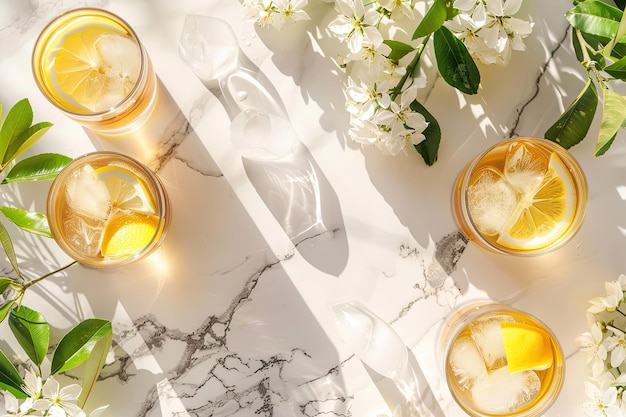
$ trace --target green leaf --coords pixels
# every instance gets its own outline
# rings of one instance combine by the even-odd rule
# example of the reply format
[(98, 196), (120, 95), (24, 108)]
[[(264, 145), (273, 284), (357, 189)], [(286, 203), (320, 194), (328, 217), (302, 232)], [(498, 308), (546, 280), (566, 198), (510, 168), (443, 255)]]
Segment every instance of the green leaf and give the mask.
[(606, 72), (615, 78), (622, 80), (626, 80), (626, 57), (616, 62), (609, 66), (604, 68)]
[(587, 51), (589, 58), (597, 63), (600, 68), (604, 67), (605, 63), (605, 58), (599, 51), (603, 49), (608, 40), (606, 39), (598, 39), (597, 37), (575, 30), (575, 31), (572, 37), (572, 44), (577, 58), (579, 62), (583, 62), (587, 59), (583, 53), (583, 45), (581, 45), (579, 37), (577, 36), (578, 32), (582, 36), (584, 41), (588, 46)]
[(95, 346), (97, 341), (111, 333), (112, 329), (110, 321), (101, 319), (88, 319), (80, 323), (66, 334), (59, 343), (54, 353), (51, 368), (51, 374), (55, 374), (66, 371), (75, 367), (87, 360)]
[(10, 312), (12, 307), (16, 300), (10, 300), (0, 306), (0, 322), (4, 321), (4, 320)]
[(588, 80), (582, 91), (570, 105), (553, 126), (551, 126), (545, 134), (545, 138), (561, 144), (564, 148), (568, 149), (583, 140), (587, 133), (590, 127), (594, 117), (598, 103), (598, 96), (595, 86), (589, 77)]
[(446, 4), (448, 0), (435, 0), (424, 16), (420, 23), (418, 25), (412, 37), (413, 40), (426, 36), (433, 33), (441, 27), (445, 21), (448, 13)]
[(9, 316), (9, 325), (16, 339), (31, 360), (39, 367), (45, 358), (49, 343), (50, 330), (47, 322), (41, 313), (22, 305), (12, 310)]
[(18, 265), (16, 256), (13, 245), (11, 241), (10, 236), (4, 225), (0, 222), (0, 242), (14, 270), (19, 277), (22, 278), (22, 275)]
[(621, 39), (626, 35), (626, 15), (622, 11), (622, 16), (620, 22), (617, 33), (613, 36), (611, 40), (606, 46), (604, 53), (605, 55), (610, 56), (614, 47), (618, 42)]
[(29, 127), (27, 130), (16, 137), (10, 142), (3, 159), (2, 165), (5, 166), (10, 162), (29, 148), (41, 138), (54, 124), (47, 122), (41, 122)]
[(4, 160), (8, 148), (11, 142), (30, 127), (33, 119), (33, 112), (28, 99), (22, 99), (15, 104), (9, 111), (0, 129), (0, 159)]
[(24, 392), (22, 388), (25, 384), (24, 380), (21, 377), (15, 367), (0, 349), (0, 388), (8, 391), (13, 394), (16, 398), (21, 399), (28, 398), (28, 395)]
[(603, 89), (604, 94), (602, 120), (598, 139), (594, 155), (599, 156), (606, 152), (612, 143), (618, 131), (622, 126), (626, 118), (626, 98), (609, 89)]
[(107, 356), (112, 344), (112, 330), (95, 343), (94, 347), (85, 365), (83, 375), (82, 390), (78, 402), (79, 407), (83, 408), (84, 405), (96, 382), (105, 363)]
[[(618, 34), (621, 19), (623, 14), (622, 11), (599, 0), (588, 0), (578, 4), (572, 9), (566, 12), (566, 19), (574, 28), (586, 33), (611, 39)], [(620, 37), (619, 42), (625, 40)]]
[(2, 206), (0, 206), (0, 210), (10, 221), (23, 230), (46, 237), (52, 238), (53, 236), (51, 232), (45, 215), (38, 212), (30, 212), (24, 209)]
[(0, 294), (4, 293), (14, 280), (12, 278), (6, 277), (0, 277)]
[(4, 184), (15, 182), (26, 181), (47, 180), (55, 178), (58, 173), (73, 159), (60, 154), (50, 153), (46, 153), (33, 156), (22, 160), (16, 163), (1, 183)]
[(410, 45), (404, 43), (399, 41), (390, 40), (386, 40), (382, 42), (387, 45), (391, 48), (391, 52), (388, 56), (389, 59), (396, 63), (397, 63), (406, 55), (416, 49)]
[(438, 151), (441, 139), (441, 131), (440, 126), (432, 114), (428, 112), (426, 108), (416, 100), (411, 103), (410, 107), (412, 111), (422, 114), (429, 124), (427, 128), (423, 132), (425, 139), (414, 147), (422, 157), (427, 165), (432, 166), (437, 161), (438, 155)]
[(438, 69), (443, 79), (451, 86), (466, 94), (476, 94), (480, 83), (480, 73), (475, 63), (463, 42), (455, 37), (453, 33), (444, 26), (441, 26), (434, 34), (433, 42)]

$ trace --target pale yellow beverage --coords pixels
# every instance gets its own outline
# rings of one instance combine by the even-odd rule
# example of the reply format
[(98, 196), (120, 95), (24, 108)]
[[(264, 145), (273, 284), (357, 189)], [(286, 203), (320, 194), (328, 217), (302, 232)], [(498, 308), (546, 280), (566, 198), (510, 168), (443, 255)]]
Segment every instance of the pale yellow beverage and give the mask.
[(470, 305), (460, 310), (447, 321), (440, 338), (440, 351), (443, 355), (443, 370), (448, 387), (454, 399), (463, 410), (472, 417), (512, 416), (519, 417), (537, 417), (543, 415), (557, 397), (564, 381), (564, 360), (562, 351), (554, 334), (542, 323), (534, 317), (505, 305), (494, 303), (480, 303)]
[(59, 16), (46, 26), (35, 43), (32, 58), (33, 74), (38, 86), (48, 100), (72, 119), (92, 131), (113, 134), (122, 133), (139, 128), (147, 121), (157, 102), (157, 80), (149, 56), (131, 27), (119, 17), (105, 10), (89, 8), (73, 10)]
[(61, 248), (72, 258), (83, 264), (96, 267), (102, 267), (126, 264), (142, 258), (153, 252), (163, 241), (168, 227), (171, 212), (166, 190), (158, 177), (142, 164), (131, 158), (114, 152), (94, 152), (76, 159), (66, 166), (52, 182), (47, 201), (47, 217), (53, 236)]
[(575, 159), (561, 146), (546, 139), (532, 138), (517, 138), (502, 142), (484, 152), (467, 165), (459, 176), (453, 192), (453, 209), (458, 224), (465, 235), (485, 248), (501, 253), (524, 255), (536, 255), (552, 251), (569, 241), (581, 227), (585, 215), (587, 200), (587, 185), (582, 169)]

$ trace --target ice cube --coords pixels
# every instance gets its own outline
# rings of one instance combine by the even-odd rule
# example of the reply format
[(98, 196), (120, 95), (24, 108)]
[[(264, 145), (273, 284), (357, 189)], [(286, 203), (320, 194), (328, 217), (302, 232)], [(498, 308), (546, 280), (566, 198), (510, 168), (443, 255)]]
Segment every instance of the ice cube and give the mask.
[(488, 371), (492, 371), (506, 365), (506, 357), (500, 324), (501, 321), (515, 321), (513, 317), (508, 315), (496, 315), (476, 320), (469, 325), (472, 333), (472, 337), (484, 361)]
[(470, 336), (465, 335), (458, 338), (454, 343), (451, 349), (449, 358), (450, 366), (458, 384), (464, 389), (471, 390), (477, 380), (487, 377), (487, 370), (480, 354), (475, 344)]
[(512, 214), (518, 202), (518, 198), (516, 193), (512, 186), (507, 182), (499, 172), (489, 168), (483, 170), (479, 175), (478, 179), (468, 187), (467, 196), (468, 200), (468, 209), (471, 217), (478, 230), (485, 235), (496, 235), (501, 231)]
[(65, 213), (64, 230), (65, 237), (69, 245), (77, 251), (89, 256), (94, 257), (98, 256), (100, 249), (100, 240), (105, 224), (104, 220), (82, 216), (77, 213)]
[(78, 212), (95, 219), (103, 219), (108, 216), (111, 206), (109, 192), (104, 183), (97, 180), (91, 173), (95, 170), (89, 165), (85, 165), (70, 176), (67, 181), (66, 186), (66, 195), (68, 207), (72, 210)]
[(105, 78), (104, 88), (101, 92), (95, 110), (105, 110), (121, 102), (129, 93), (138, 81), (141, 65), (141, 52), (137, 43), (131, 38), (117, 34), (109, 33), (104, 33), (98, 39), (95, 44), (95, 48), (100, 56), (102, 64), (101, 69)]
[(506, 366), (491, 373), (488, 377), (476, 382), (472, 390), (472, 395), (475, 406), (485, 413), (492, 414), (507, 414), (520, 409), (526, 406), (536, 399), (540, 391), (541, 385), (539, 378), (535, 372), (528, 370), (511, 374), (509, 370)]
[(509, 183), (524, 196), (532, 196), (543, 181), (548, 168), (548, 161), (546, 157), (537, 151), (535, 147), (531, 145), (522, 143), (513, 143), (507, 150), (504, 171), (504, 176)]

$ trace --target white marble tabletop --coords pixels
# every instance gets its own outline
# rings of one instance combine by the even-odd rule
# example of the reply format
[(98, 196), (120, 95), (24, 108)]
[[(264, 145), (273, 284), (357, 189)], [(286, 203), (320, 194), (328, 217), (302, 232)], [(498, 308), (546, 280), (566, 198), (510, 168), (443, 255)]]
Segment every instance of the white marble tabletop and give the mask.
[[(165, 243), (152, 257), (130, 266), (98, 270), (76, 265), (29, 290), (25, 302), (45, 314), (56, 338), (85, 317), (102, 317), (113, 321), (114, 348), (87, 404), (88, 409), (109, 403), (108, 416), (391, 416), (398, 399), (386, 380), (370, 370), (346, 347), (333, 321), (332, 305), (344, 300), (356, 298), (393, 326), (412, 354), (426, 413), (436, 417), (463, 415), (443, 387), (436, 366), (435, 340), (443, 318), (461, 303), (484, 298), (505, 301), (542, 319), (557, 334), (567, 358), (566, 381), (560, 396), (546, 416), (582, 416), (584, 359), (575, 339), (588, 328), (584, 314), (590, 298), (603, 294), (604, 284), (626, 271), (625, 133), (620, 132), (608, 154), (594, 159), (594, 135), (570, 150), (587, 174), (590, 199), (585, 223), (572, 242), (556, 252), (541, 257), (523, 258), (491, 254), (462, 238), (453, 220), (450, 202), (452, 185), (461, 167), (480, 151), (510, 136), (541, 136), (583, 86), (584, 74), (572, 52), (564, 12), (572, 6), (570, 0), (526, 0), (520, 15), (535, 23), (532, 35), (525, 40), (529, 51), (515, 54), (508, 67), (481, 67), (482, 87), (476, 96), (462, 96), (439, 79), (432, 79), (422, 98), (443, 127), (439, 161), (429, 168), (416, 153), (386, 156), (374, 149), (364, 149), (347, 139), (348, 116), (344, 108), (342, 80), (330, 55), (324, 52), (323, 26), (333, 5), (319, 0), (309, 0), (315, 19), (278, 32), (256, 28), (243, 20), (237, 0), (38, 0), (0, 0), (0, 101), (6, 109), (25, 96), (32, 102), (36, 121), (50, 121), (55, 125), (30, 152), (54, 151), (75, 157), (96, 149), (121, 150), (141, 159), (157, 171), (171, 196), (173, 218)], [(128, 20), (148, 50), (162, 84), (171, 97), (145, 144), (97, 140), (51, 106), (37, 89), (29, 66), (33, 44), (41, 28), (62, 10), (86, 5), (106, 8)], [(178, 56), (178, 42), (185, 16), (192, 13), (218, 17), (232, 24), (243, 52), (261, 69), (276, 90), (303, 145), (304, 156), (320, 187), (317, 227), (298, 237), (285, 230), (268, 195), (287, 191), (283, 182), (259, 184), (267, 173), (245, 163), (230, 141), (230, 121), (223, 107)], [(52, 240), (27, 235), (9, 226), (20, 262), (35, 276), (70, 262)], [(48, 182), (6, 187), (1, 197), (29, 209), (44, 211)], [(293, 191), (313, 205), (310, 187), (295, 185)], [(1, 348), (16, 348), (3, 323)]]

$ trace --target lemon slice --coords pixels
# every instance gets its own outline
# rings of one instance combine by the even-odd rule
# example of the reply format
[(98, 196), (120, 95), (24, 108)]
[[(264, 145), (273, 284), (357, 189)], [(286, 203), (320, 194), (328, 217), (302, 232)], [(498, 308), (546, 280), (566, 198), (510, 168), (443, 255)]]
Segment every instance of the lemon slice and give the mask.
[(109, 219), (104, 229), (101, 241), (101, 252), (104, 257), (118, 258), (131, 256), (147, 247), (154, 238), (157, 233), (159, 220), (157, 216), (135, 212), (128, 213), (124, 212), (118, 212)]
[[(559, 157), (553, 152), (549, 161), (547, 170), (538, 184), (530, 188), (522, 189), (522, 195), (514, 214), (501, 232), (497, 241), (500, 245), (515, 249), (535, 249), (544, 247), (555, 241), (565, 232), (572, 222), (575, 212), (575, 201), (576, 189), (570, 174)], [(515, 175), (523, 175), (521, 172)]]
[(98, 27), (91, 27), (80, 32), (72, 34), (66, 38), (55, 57), (54, 64), (59, 87), (74, 100), (79, 104), (92, 111), (103, 111), (121, 102), (134, 86), (138, 79), (141, 62), (139, 47), (135, 41), (123, 35), (110, 32)]
[(549, 336), (543, 329), (527, 324), (516, 322), (503, 322), (500, 323), (502, 333), (502, 337), (509, 371), (512, 373), (528, 370), (545, 370), (552, 366), (554, 359), (552, 344)]
[(96, 168), (92, 174), (95, 179), (104, 184), (108, 192), (111, 206), (115, 209), (136, 211), (151, 214), (156, 214), (155, 202), (145, 183), (139, 177), (129, 170), (119, 166), (110, 165)]

